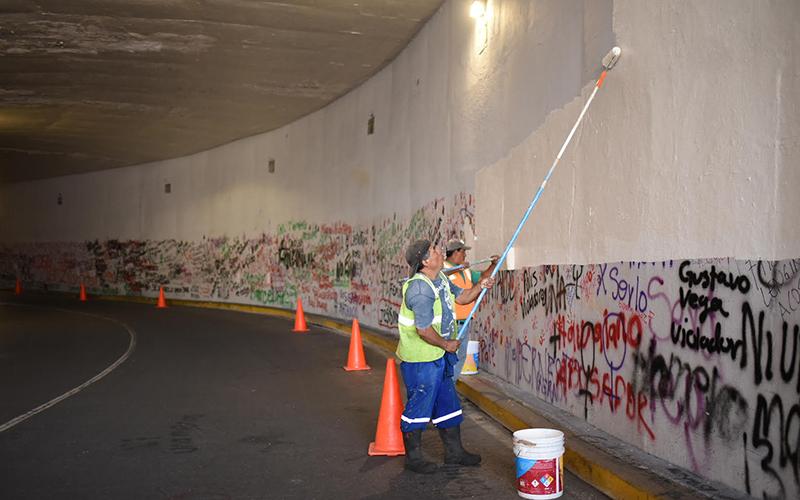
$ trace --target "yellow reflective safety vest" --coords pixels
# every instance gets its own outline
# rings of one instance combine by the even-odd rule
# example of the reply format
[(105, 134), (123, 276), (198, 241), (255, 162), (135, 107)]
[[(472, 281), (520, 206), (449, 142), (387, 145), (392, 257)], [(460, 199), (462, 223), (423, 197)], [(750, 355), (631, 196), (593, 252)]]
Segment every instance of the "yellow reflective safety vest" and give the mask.
[[(405, 298), (408, 287), (411, 282), (417, 280), (424, 280), (431, 288), (435, 297), (433, 308), (434, 317), (431, 326), (437, 334), (441, 335), (442, 327), (442, 316), (443, 306), (440, 296), (431, 280), (422, 273), (418, 273), (405, 282), (402, 288), (402, 297), (398, 320), (398, 327), (400, 338), (396, 354), (401, 361), (412, 362), (423, 362), (434, 361), (442, 357), (446, 351), (438, 347), (430, 344), (420, 337), (415, 326), (415, 314), (406, 304)], [(455, 297), (450, 290), (448, 278), (444, 274), (440, 273), (443, 285), (447, 287), (447, 299), (450, 303), (451, 311), (455, 303)], [(451, 325), (450, 331), (455, 332), (455, 325)]]

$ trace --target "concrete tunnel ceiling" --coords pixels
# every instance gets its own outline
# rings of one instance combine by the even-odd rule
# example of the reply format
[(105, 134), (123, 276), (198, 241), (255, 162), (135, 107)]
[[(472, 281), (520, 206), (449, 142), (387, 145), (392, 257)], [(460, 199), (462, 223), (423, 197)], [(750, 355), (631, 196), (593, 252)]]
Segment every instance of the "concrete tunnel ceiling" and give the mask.
[(285, 0), (281, 2), (234, 0), (90, 0), (65, 2), (61, 0), (6, 0), (0, 3), (0, 181), (21, 181), (126, 166), (183, 156), (282, 126), (323, 107), (369, 78), (394, 58), (441, 5), (444, 0)]

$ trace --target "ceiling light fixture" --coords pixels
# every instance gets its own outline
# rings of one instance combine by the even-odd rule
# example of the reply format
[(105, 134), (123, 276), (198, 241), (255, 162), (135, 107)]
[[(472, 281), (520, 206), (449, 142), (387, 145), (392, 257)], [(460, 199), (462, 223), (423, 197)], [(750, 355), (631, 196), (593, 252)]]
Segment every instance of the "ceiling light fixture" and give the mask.
[(486, 0), (474, 0), (470, 8), (470, 16), (473, 18), (480, 18), (484, 16), (486, 9)]

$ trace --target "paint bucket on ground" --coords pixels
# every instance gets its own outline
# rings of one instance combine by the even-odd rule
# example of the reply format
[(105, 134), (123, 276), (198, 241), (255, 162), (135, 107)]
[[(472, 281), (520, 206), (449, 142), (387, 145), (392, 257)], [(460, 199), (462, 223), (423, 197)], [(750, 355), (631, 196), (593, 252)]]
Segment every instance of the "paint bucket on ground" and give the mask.
[(467, 347), (467, 351), (464, 364), (461, 371), (461, 375), (472, 375), (478, 373), (479, 355), (479, 341), (469, 341)]
[(564, 433), (554, 429), (534, 428), (520, 430), (513, 433), (513, 450), (516, 457), (516, 478), (518, 494), (523, 498), (539, 500), (553, 499), (563, 496), (563, 471)]

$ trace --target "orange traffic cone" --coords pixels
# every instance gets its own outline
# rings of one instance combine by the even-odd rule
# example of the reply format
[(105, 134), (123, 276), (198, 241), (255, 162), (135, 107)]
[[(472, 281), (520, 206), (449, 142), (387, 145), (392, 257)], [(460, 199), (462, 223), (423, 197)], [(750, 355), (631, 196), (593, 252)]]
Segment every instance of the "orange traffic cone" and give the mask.
[(22, 284), (19, 278), (17, 278), (16, 281), (15, 290), (14, 294), (18, 296), (22, 294)]
[(160, 287), (160, 290), (158, 299), (157, 304), (157, 308), (167, 308), (163, 287)]
[(390, 358), (387, 362), (385, 379), (375, 441), (369, 444), (368, 454), (372, 456), (379, 455), (396, 456), (406, 454), (400, 428), (400, 423), (402, 411), (402, 405), (394, 360)]
[(309, 330), (307, 327), (304, 315), (301, 298), (298, 295), (295, 323), (294, 327), (293, 332), (308, 332)]
[(82, 283), (81, 282), (80, 287), (79, 299), (82, 303), (87, 301), (87, 296), (84, 284)]
[(370, 370), (371, 368), (366, 363), (361, 338), (360, 327), (357, 319), (353, 318), (352, 329), (347, 366), (342, 367), (347, 371)]

